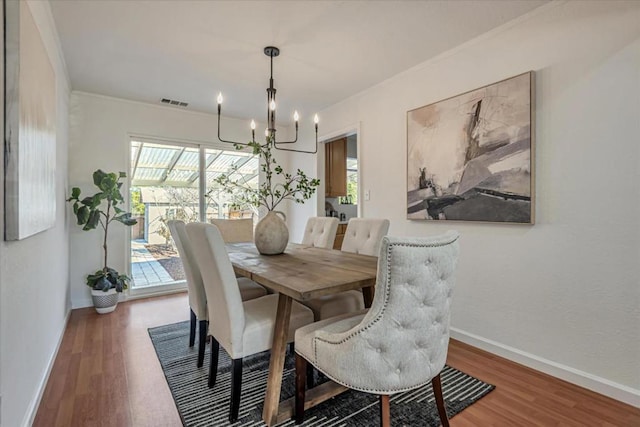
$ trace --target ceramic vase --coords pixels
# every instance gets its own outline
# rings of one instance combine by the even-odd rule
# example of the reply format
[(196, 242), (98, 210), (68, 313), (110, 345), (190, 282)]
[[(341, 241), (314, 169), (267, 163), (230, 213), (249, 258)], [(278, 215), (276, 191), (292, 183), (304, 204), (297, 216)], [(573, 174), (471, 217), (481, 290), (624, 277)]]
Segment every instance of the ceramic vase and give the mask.
[(288, 243), (289, 237), (288, 229), (285, 222), (286, 216), (281, 211), (269, 211), (265, 217), (257, 223), (254, 233), (254, 240), (256, 247), (261, 254), (268, 255), (275, 255), (283, 253)]

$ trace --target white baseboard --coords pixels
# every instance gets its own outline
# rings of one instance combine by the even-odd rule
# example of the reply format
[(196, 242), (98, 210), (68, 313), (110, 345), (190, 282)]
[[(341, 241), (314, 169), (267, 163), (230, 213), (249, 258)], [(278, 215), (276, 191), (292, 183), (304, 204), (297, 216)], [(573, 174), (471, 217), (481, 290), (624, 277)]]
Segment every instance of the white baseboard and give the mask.
[(72, 305), (72, 309), (77, 309), (81, 308), (92, 307), (93, 305), (91, 298), (82, 298), (80, 299), (72, 300), (71, 305)]
[(176, 293), (187, 292), (187, 286), (185, 281), (181, 281), (170, 284), (161, 285), (147, 288), (130, 289), (124, 299), (126, 301), (139, 299), (172, 294)]
[(34, 420), (46, 387), (47, 383), (60, 348), (67, 327), (71, 312), (70, 308), (66, 314), (56, 347), (50, 357), (44, 374), (40, 381), (36, 395), (30, 404), (21, 425), (25, 427), (33, 425)]
[[(133, 300), (171, 294), (175, 293), (186, 292), (187, 290), (186, 282), (182, 281), (174, 284), (156, 286), (147, 288), (132, 289), (120, 295), (119, 302), (123, 302)], [(78, 299), (71, 299), (72, 309), (92, 307), (93, 303), (91, 298), (80, 298)]]
[(465, 331), (451, 327), (451, 334), (452, 338), (536, 370), (622, 402), (640, 408), (640, 390), (635, 389), (577, 369), (551, 361), (535, 355)]

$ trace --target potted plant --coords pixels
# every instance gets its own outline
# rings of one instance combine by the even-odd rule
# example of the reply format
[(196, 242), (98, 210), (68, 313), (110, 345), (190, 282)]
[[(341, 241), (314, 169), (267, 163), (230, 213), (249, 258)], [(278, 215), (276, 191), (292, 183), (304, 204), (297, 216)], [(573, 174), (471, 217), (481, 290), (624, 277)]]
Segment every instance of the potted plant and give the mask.
[(130, 227), (138, 222), (131, 217), (131, 213), (126, 212), (118, 206), (125, 203), (120, 190), (123, 184), (121, 179), (126, 177), (126, 173), (106, 173), (99, 169), (93, 173), (93, 182), (100, 191), (91, 196), (80, 198), (81, 192), (80, 188), (74, 186), (71, 196), (67, 201), (73, 204), (73, 211), (77, 219), (77, 223), (84, 231), (93, 230), (100, 225), (104, 231), (103, 246), (102, 244), (104, 263), (103, 268), (87, 276), (86, 283), (91, 289), (93, 302), (98, 313), (108, 313), (114, 310), (118, 301), (118, 294), (128, 287), (129, 278), (112, 268), (108, 267), (108, 233), (110, 225), (114, 220)]
[[(297, 169), (296, 173), (286, 173), (273, 156), (271, 151), (274, 146), (274, 136), (268, 136), (264, 145), (254, 141), (247, 144), (260, 159), (260, 167), (265, 176), (265, 180), (256, 188), (251, 187), (244, 180), (230, 178), (238, 167), (232, 167), (228, 174), (223, 174), (216, 178), (215, 182), (221, 186), (224, 192), (232, 195), (232, 206), (237, 208), (246, 205), (252, 205), (258, 208), (262, 207), (267, 209), (267, 215), (259, 221), (254, 232), (254, 241), (259, 252), (266, 255), (279, 254), (285, 251), (289, 236), (285, 221), (287, 217), (281, 212), (274, 209), (285, 200), (291, 200), (297, 203), (303, 203), (313, 195), (320, 183), (320, 179), (307, 177), (302, 169)], [(243, 145), (235, 144), (236, 149), (242, 149)]]

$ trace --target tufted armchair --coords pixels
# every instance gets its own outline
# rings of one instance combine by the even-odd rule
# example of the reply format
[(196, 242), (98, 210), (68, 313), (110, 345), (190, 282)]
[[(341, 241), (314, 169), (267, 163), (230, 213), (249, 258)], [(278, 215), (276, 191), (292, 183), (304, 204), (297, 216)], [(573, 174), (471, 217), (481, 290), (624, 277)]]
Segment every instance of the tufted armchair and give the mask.
[(366, 314), (345, 315), (311, 324), (296, 331), (296, 408), (295, 415), (297, 424), (303, 421), (307, 361), (334, 381), (352, 389), (380, 395), (382, 426), (388, 426), (390, 421), (389, 395), (421, 387), (431, 381), (442, 425), (448, 426), (439, 376), (446, 361), (449, 337), (450, 304), (458, 253), (458, 233), (451, 232), (434, 238), (408, 238), (384, 237), (379, 257), (376, 290), (372, 306)]
[(338, 219), (333, 217), (312, 217), (308, 219), (301, 244), (311, 246), (330, 249), (333, 247), (338, 225)]
[[(199, 318), (199, 343), (197, 364), (198, 368), (203, 366), (208, 324), (207, 300), (201, 273), (196, 261), (191, 243), (186, 231), (186, 227), (184, 221), (174, 220), (169, 220), (167, 224), (181, 259), (186, 278), (190, 311), (190, 328), (189, 347), (193, 347), (195, 343), (196, 324)], [(237, 280), (242, 300), (248, 300), (262, 296), (267, 293), (265, 288), (246, 278)]]
[[(372, 256), (378, 256), (380, 245), (383, 237), (387, 234), (389, 227), (389, 220), (385, 219), (377, 219), (351, 218), (348, 223), (341, 249), (344, 252), (349, 252)], [(314, 313), (316, 321), (348, 313), (353, 313), (364, 309), (364, 304), (362, 292), (358, 290), (353, 290), (337, 294), (329, 295), (304, 302)]]
[[(210, 388), (214, 386), (216, 381), (219, 350), (220, 345), (226, 351), (232, 360), (231, 375), (231, 396), (229, 422), (234, 422), (238, 419), (241, 389), (243, 357), (259, 353), (270, 349), (273, 341), (276, 314), (279, 296), (275, 294), (263, 296), (247, 301), (243, 301), (234, 272), (221, 235), (217, 227), (211, 224), (197, 223), (189, 223), (186, 228), (189, 239), (192, 243), (194, 256), (201, 272), (208, 303), (207, 307), (209, 316), (208, 333), (211, 337), (211, 357), (208, 382)], [(313, 313), (307, 308), (297, 302), (293, 302), (287, 335), (288, 342), (292, 342), (295, 330), (313, 321)]]

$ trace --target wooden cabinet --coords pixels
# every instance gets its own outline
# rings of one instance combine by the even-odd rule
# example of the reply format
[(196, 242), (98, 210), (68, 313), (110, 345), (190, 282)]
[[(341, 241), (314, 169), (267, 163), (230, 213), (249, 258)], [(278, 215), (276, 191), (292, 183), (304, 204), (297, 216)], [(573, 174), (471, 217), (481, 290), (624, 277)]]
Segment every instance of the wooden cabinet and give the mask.
[(336, 236), (334, 242), (333, 249), (335, 249), (340, 250), (345, 236), (347, 224), (339, 224), (337, 230)]
[(347, 188), (346, 162), (347, 156), (347, 138), (342, 138), (325, 144), (325, 197), (335, 197), (346, 196)]

